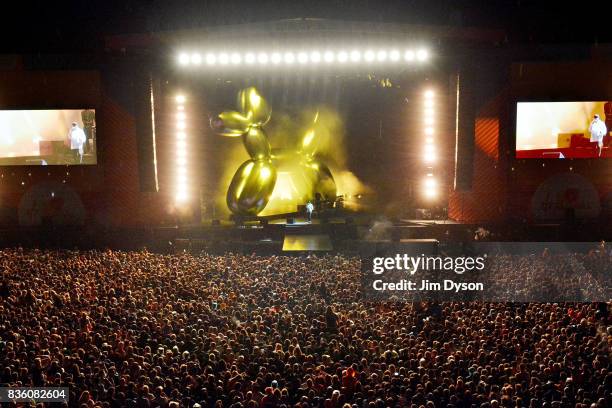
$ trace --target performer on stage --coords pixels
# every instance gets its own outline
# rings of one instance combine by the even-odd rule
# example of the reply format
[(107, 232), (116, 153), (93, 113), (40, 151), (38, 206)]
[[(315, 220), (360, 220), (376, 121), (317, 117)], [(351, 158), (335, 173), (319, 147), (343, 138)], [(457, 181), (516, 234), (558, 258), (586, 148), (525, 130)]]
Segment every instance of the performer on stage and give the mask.
[(314, 205), (309, 201), (306, 205), (307, 216), (308, 218), (308, 222), (311, 222), (312, 220), (312, 214), (314, 209)]
[(595, 114), (594, 118), (589, 127), (589, 131), (591, 134), (590, 142), (597, 142), (598, 146), (598, 156), (601, 156), (603, 147), (603, 137), (607, 134), (607, 130), (606, 126), (604, 122), (600, 120), (599, 115)]

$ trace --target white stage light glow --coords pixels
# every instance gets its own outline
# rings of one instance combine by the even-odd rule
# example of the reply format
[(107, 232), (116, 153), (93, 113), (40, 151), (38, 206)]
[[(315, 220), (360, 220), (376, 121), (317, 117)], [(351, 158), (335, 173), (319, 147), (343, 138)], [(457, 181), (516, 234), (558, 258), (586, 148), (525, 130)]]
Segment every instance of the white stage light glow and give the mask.
[(264, 53), (259, 53), (257, 59), (260, 64), (267, 64), (269, 60), (268, 54)]
[(431, 177), (427, 177), (425, 181), (425, 186), (430, 189), (436, 187), (436, 180)]
[(284, 62), (287, 64), (293, 64), (295, 61), (295, 57), (293, 53), (289, 52), (288, 52), (284, 54)]
[(252, 64), (256, 62), (256, 58), (254, 54), (252, 53), (247, 53), (245, 56), (245, 62), (248, 64)]
[(202, 61), (202, 58), (200, 54), (198, 53), (193, 53), (191, 57), (191, 63), (195, 64), (196, 65), (200, 65)]
[(435, 198), (437, 195), (437, 191), (433, 189), (426, 189), (425, 192), (425, 196), (428, 198)]
[(435, 154), (432, 152), (433, 153), (428, 153), (424, 155), (424, 161), (427, 163), (431, 163), (435, 162), (436, 158)]
[(428, 59), (428, 54), (427, 50), (423, 49), (420, 49), (417, 53), (416, 55), (418, 60), (422, 62)]
[(273, 53), (270, 59), (273, 64), (278, 64), (281, 62), (282, 58), (281, 54), (279, 53)]
[(190, 61), (190, 58), (188, 54), (186, 53), (181, 53), (179, 56), (178, 60), (180, 65), (188, 65)]
[(256, 63), (265, 64), (269, 63), (278, 64), (284, 63), (290, 65), (295, 63), (304, 64), (316, 64), (320, 62), (344, 64), (348, 62), (357, 63), (363, 61), (370, 63), (375, 62), (383, 63), (388, 62), (395, 63), (403, 59), (408, 62), (416, 60), (422, 62), (429, 59), (429, 51), (422, 48), (418, 50), (409, 50), (401, 51), (397, 49), (359, 49), (334, 51), (328, 50), (323, 52), (303, 50), (298, 52), (284, 51), (279, 51), (267, 53), (263, 52), (257, 53), (247, 50), (231, 52), (208, 53), (202, 54), (197, 52), (191, 53), (182, 52), (178, 56), (178, 63), (184, 66), (205, 64), (209, 66), (230, 64), (235, 65), (246, 64), (251, 65)]
[(216, 64), (217, 60), (217, 58), (214, 54), (210, 53), (207, 53), (205, 59), (207, 65), (212, 65)]
[(176, 98), (176, 102), (180, 103), (184, 103), (186, 99), (184, 95), (177, 95)]

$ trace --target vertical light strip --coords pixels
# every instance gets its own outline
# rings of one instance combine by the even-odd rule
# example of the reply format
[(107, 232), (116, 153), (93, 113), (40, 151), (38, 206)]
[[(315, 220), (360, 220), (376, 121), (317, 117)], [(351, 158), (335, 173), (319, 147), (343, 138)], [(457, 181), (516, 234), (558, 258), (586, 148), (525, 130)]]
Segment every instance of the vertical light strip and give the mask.
[(187, 120), (185, 107), (186, 99), (185, 95), (177, 95), (175, 99), (176, 104), (174, 113), (175, 119), (175, 178), (176, 185), (175, 192), (176, 202), (180, 203), (187, 201), (189, 197), (188, 190), (187, 142)]
[(457, 181), (458, 173), (457, 175), (458, 167), (459, 143), (459, 120), (460, 98), (460, 82), (461, 78), (459, 73), (457, 73), (456, 78), (456, 99), (455, 122), (455, 149), (454, 172), (454, 189), (457, 190)]
[(156, 141), (156, 134), (155, 129), (156, 131), (155, 120), (155, 108), (154, 93), (153, 82), (151, 79), (150, 84), (150, 92), (151, 114), (152, 137), (153, 151), (154, 178), (155, 185), (155, 189), (156, 193), (159, 189), (158, 174), (157, 162)]
[(424, 194), (427, 198), (431, 199), (436, 197), (438, 192), (437, 187), (437, 181), (434, 175), (434, 163), (436, 162), (437, 156), (435, 137), (435, 123), (434, 119), (435, 105), (435, 92), (431, 89), (425, 91), (423, 95), (423, 130), (425, 143), (424, 148), (423, 159), (426, 164), (426, 173), (424, 181)]

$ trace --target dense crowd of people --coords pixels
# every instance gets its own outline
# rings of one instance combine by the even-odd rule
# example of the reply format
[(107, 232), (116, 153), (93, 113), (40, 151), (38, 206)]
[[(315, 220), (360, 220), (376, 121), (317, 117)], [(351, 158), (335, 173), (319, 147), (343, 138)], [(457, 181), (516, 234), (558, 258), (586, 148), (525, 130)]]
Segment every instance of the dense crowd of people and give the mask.
[(556, 301), (560, 300), (575, 301), (602, 301), (609, 300), (612, 287), (612, 253), (596, 251), (589, 253), (571, 253), (553, 254), (545, 250), (542, 254), (520, 255), (498, 255), (490, 258), (487, 267), (481, 275), (491, 293), (496, 295), (500, 299), (506, 299), (514, 301)]
[(144, 252), (53, 251), (11, 249), (0, 251), (0, 386), (69, 386), (71, 407), (289, 407), (358, 408), (408, 407), (612, 407), (612, 379), (611, 366), (612, 322), (607, 303), (417, 303), (365, 302), (360, 284), (360, 259), (338, 256), (285, 257), (226, 254), (222, 256), (180, 254), (163, 255)]

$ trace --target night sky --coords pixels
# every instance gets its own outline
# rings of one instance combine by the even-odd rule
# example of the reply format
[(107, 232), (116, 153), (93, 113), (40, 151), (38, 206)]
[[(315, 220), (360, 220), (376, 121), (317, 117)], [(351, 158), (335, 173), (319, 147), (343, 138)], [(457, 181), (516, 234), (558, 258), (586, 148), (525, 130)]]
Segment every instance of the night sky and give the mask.
[(572, 7), (558, 2), (517, 0), (490, 1), (434, 0), (317, 0), (311, 1), (245, 0), (132, 0), (116, 1), (112, 0), (48, 1), (7, 1), (0, 20), (0, 53), (61, 52), (86, 52), (101, 46), (103, 37), (110, 34), (139, 33), (206, 27), (213, 25), (235, 24), (305, 17), (341, 20), (371, 21), (492, 28), (505, 30), (508, 44), (559, 43), (594, 43), (610, 41), (612, 37), (611, 17), (604, 13), (603, 2), (587, 2)]

